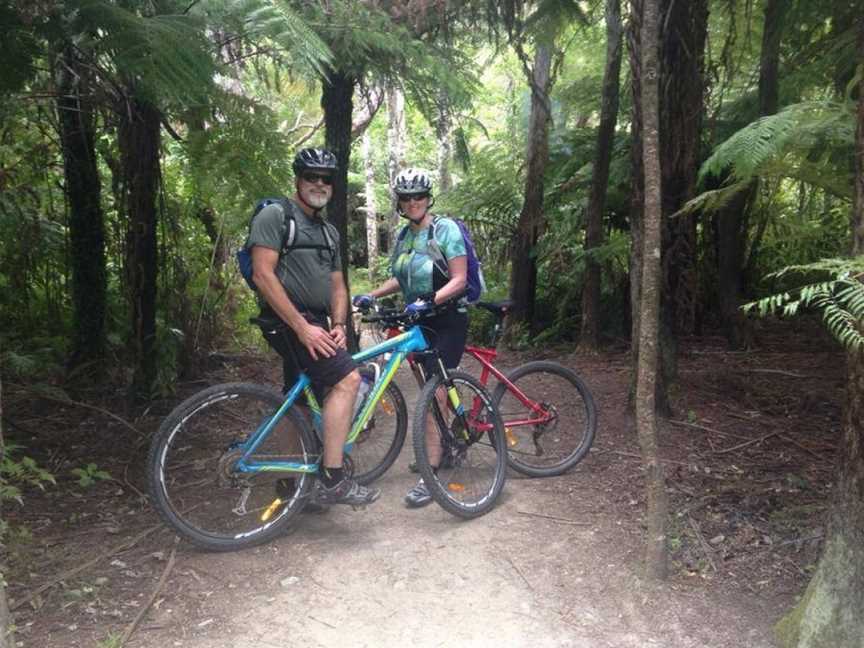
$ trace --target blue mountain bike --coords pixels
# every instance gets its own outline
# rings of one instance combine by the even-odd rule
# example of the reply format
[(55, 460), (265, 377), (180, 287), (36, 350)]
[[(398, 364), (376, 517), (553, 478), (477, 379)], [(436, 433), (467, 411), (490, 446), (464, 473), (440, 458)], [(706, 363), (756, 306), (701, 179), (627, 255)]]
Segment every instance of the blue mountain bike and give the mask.
[[(259, 384), (231, 383), (209, 387), (179, 404), (164, 420), (152, 442), (148, 459), (148, 477), (152, 503), (165, 522), (184, 538), (207, 550), (230, 551), (266, 542), (284, 533), (311, 496), (322, 458), (321, 409), (304, 373), (285, 396)], [(437, 374), (430, 377), (419, 395), (414, 417), (414, 446), (418, 466), (435, 501), (458, 517), (473, 518), (491, 510), (505, 482), (507, 453), (503, 426), (487, 392), (475, 378), (461, 372), (447, 370), (439, 358)], [(383, 368), (375, 371), (374, 383), (356, 413), (345, 447), (345, 472), (364, 484), (382, 475), (398, 457), (406, 435), (407, 413), (403, 397), (392, 380), (407, 354), (438, 354), (429, 348), (416, 315), (399, 314), (370, 318), (390, 326), (402, 326), (405, 332), (352, 356), (359, 365), (391, 353)], [(431, 437), (436, 435), (441, 448), (440, 470), (433, 470), (428, 457)], [(309, 416), (296, 402), (302, 393), (307, 397)], [(430, 420), (438, 433), (426, 435)], [(442, 389), (447, 398), (438, 398)]]

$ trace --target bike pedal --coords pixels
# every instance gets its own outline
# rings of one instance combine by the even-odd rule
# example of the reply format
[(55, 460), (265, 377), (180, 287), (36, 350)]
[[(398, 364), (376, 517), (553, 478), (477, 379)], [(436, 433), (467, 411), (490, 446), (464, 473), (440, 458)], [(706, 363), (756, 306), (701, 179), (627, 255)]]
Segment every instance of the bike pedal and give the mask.
[(367, 506), (366, 504), (354, 504), (356, 505), (351, 505), (352, 510), (355, 511), (359, 511), (364, 510), (368, 507)]

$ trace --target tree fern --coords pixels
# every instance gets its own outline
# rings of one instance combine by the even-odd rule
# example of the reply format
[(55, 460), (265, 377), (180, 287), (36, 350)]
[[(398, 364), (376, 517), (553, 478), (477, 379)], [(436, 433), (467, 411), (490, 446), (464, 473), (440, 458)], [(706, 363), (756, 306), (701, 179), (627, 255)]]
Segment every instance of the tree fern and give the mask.
[(201, 18), (188, 15), (142, 15), (105, 0), (82, 0), (70, 14), (71, 22), (69, 36), (81, 51), (91, 55), (105, 81), (116, 82), (117, 77), (133, 80), (152, 100), (163, 103), (165, 99), (178, 103), (201, 102), (205, 101), (215, 70), (209, 44), (205, 37), (205, 24)]
[(798, 177), (842, 196), (848, 196), (851, 183), (851, 156), (854, 137), (854, 112), (852, 103), (820, 102), (806, 102), (789, 106), (777, 114), (760, 118), (737, 132), (717, 148), (700, 169), (700, 181), (710, 174), (721, 178), (730, 168), (735, 182), (746, 181), (758, 176)]
[(230, 0), (225, 7), (225, 13), (217, 19), (219, 23), (252, 40), (268, 39), (290, 54), (295, 61), (303, 61), (311, 70), (322, 75), (326, 65), (333, 61), (333, 53), (327, 45), (287, 0)]
[(799, 314), (802, 308), (809, 307), (821, 311), (824, 324), (831, 335), (847, 349), (859, 351), (864, 350), (864, 335), (861, 330), (864, 325), (864, 285), (861, 280), (864, 275), (864, 255), (851, 259), (826, 259), (810, 264), (789, 266), (769, 276), (779, 277), (793, 273), (812, 274), (827, 274), (829, 279), (805, 284), (793, 291), (774, 294), (757, 301), (746, 304), (741, 308), (746, 312), (756, 312), (761, 316), (779, 314), (789, 317)]

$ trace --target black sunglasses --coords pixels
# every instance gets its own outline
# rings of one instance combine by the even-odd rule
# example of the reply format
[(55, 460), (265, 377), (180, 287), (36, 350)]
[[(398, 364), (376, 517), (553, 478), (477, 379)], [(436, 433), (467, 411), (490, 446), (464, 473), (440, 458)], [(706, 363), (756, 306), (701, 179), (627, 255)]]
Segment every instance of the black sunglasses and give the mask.
[(311, 172), (305, 171), (307, 172), (302, 172), (300, 177), (305, 181), (313, 184), (319, 180), (326, 185), (332, 185), (333, 181), (332, 175), (327, 174), (323, 174)]
[(429, 198), (430, 194), (426, 193), (421, 194), (403, 195), (398, 195), (398, 200), (403, 202), (414, 201), (420, 201)]

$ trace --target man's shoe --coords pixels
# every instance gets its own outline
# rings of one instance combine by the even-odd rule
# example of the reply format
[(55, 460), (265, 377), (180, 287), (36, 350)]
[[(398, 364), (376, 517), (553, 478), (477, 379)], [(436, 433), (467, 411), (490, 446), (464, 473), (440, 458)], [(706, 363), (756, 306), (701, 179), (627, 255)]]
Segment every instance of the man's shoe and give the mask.
[(432, 497), (422, 478), (409, 490), (404, 499), (409, 508), (418, 508), (423, 507), (432, 502)]
[[(315, 481), (306, 503), (301, 512), (312, 513), (325, 513), (330, 507), (321, 504), (319, 501), (319, 482)], [(296, 490), (295, 480), (292, 478), (283, 478), (276, 481), (276, 494), (284, 501), (289, 500), (294, 494)]]
[(353, 480), (346, 478), (331, 488), (328, 488), (321, 483), (318, 488), (318, 492), (317, 503), (322, 505), (337, 504), (345, 504), (356, 507), (370, 504), (376, 501), (380, 495), (380, 489), (364, 487)]

